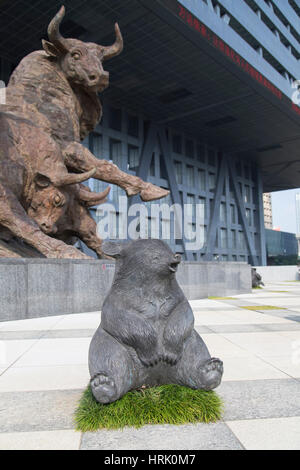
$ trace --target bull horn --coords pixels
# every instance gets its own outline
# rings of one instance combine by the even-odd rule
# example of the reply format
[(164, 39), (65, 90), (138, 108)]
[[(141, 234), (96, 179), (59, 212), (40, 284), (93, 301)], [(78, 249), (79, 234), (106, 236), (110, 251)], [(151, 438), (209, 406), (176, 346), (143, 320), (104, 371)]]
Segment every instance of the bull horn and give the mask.
[(105, 202), (106, 198), (109, 193), (111, 188), (110, 187), (106, 188), (103, 192), (99, 193), (92, 192), (87, 190), (83, 189), (83, 187), (80, 187), (79, 192), (79, 198), (80, 200), (85, 202), (88, 207), (91, 207), (102, 203)]
[(115, 23), (115, 29), (116, 39), (114, 44), (110, 46), (107, 47), (101, 46), (101, 50), (103, 54), (103, 61), (106, 60), (110, 59), (115, 56), (119, 55), (122, 52), (123, 48), (123, 40), (122, 36), (118, 23)]
[(61, 186), (74, 184), (81, 183), (85, 181), (94, 176), (96, 172), (96, 168), (93, 168), (93, 169), (87, 172), (76, 174), (69, 173), (64, 175), (63, 175), (55, 181), (55, 185), (57, 186)]
[(68, 49), (67, 46), (66, 39), (60, 34), (59, 27), (65, 15), (65, 8), (63, 5), (61, 8), (54, 18), (53, 18), (48, 27), (48, 36), (50, 41), (60, 50), (66, 51)]

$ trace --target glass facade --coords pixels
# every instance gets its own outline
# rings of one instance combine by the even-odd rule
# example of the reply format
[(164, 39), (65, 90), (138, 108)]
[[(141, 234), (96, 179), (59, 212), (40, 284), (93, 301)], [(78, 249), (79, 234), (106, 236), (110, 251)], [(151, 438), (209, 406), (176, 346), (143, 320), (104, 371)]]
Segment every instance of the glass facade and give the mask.
[[(159, 138), (155, 140), (147, 173), (149, 181), (162, 187), (172, 189), (168, 176), (167, 166), (172, 167), (176, 186), (182, 206), (186, 203), (186, 213), (188, 220), (185, 233), (186, 239), (193, 240), (197, 226), (201, 227), (201, 247), (186, 254), (184, 246), (184, 236), (175, 238), (173, 213), (160, 213), (159, 225), (156, 229), (157, 236), (164, 237), (170, 245), (172, 249), (182, 254), (183, 258), (202, 260), (209, 254), (215, 259), (226, 261), (248, 261), (251, 254), (259, 264), (261, 254), (260, 243), (260, 229), (257, 214), (260, 210), (256, 177), (256, 169), (239, 157), (235, 157), (234, 164), (237, 177), (237, 186), (241, 199), (237, 199), (228, 167), (222, 179), (220, 161), (230, 159), (225, 155), (218, 157), (217, 150), (196, 140), (174, 132), (170, 129), (163, 129), (168, 136), (170, 161), (168, 156), (164, 155)], [(109, 119), (105, 119), (90, 136), (88, 144), (95, 155), (99, 158), (111, 160), (123, 170), (134, 175), (137, 174), (141, 161), (145, 138), (139, 131), (144, 128), (144, 118), (129, 116), (124, 108), (123, 110), (114, 110), (117, 114), (114, 119), (111, 109)], [(124, 190), (112, 185), (112, 189), (109, 202), (113, 203), (118, 213), (118, 197), (125, 194)], [(171, 190), (170, 196), (160, 201), (144, 204), (148, 209), (155, 204), (167, 204), (171, 206), (174, 202), (174, 195)], [(215, 224), (214, 241), (209, 253), (208, 237), (212, 224)], [(91, 179), (91, 189), (101, 190), (108, 185)], [(151, 225), (156, 223), (148, 210), (147, 221), (149, 235)], [(98, 222), (101, 217), (101, 212), (93, 210), (93, 215)], [(117, 122), (125, 123), (124, 129), (116, 130)], [(250, 252), (249, 239), (253, 244), (255, 252)], [(215, 201), (219, 191), (219, 205), (216, 207)], [(129, 125), (129, 121), (135, 122), (135, 126)], [(170, 240), (166, 239), (168, 233), (172, 236)], [(109, 127), (113, 121), (115, 123), (114, 128)], [(243, 220), (246, 222), (247, 237)], [(220, 183), (223, 187), (218, 191)], [(245, 214), (243, 219), (241, 210)], [(118, 238), (118, 226), (116, 235)]]

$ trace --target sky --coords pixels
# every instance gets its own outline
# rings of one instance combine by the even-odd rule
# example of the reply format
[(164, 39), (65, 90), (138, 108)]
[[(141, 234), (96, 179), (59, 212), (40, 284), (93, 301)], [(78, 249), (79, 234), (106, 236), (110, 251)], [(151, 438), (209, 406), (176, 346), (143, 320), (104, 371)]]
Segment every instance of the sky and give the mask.
[(295, 194), (300, 191), (300, 187), (299, 189), (290, 190), (286, 191), (272, 192), (272, 203), (273, 223), (273, 227), (280, 227), (281, 231), (296, 233), (296, 217)]

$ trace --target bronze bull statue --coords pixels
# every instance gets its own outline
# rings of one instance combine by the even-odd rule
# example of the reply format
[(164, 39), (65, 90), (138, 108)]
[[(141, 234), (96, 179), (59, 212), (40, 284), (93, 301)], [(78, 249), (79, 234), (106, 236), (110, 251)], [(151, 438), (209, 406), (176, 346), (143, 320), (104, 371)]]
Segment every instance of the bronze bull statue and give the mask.
[(6, 92), (6, 104), (0, 107), (0, 238), (8, 243), (4, 246), (0, 243), (0, 256), (18, 256), (9, 246), (9, 240), (17, 239), (34, 248), (41, 255), (51, 258), (86, 258), (86, 256), (72, 246), (77, 236), (101, 257), (101, 241), (96, 233), (96, 225), (87, 209), (104, 201), (109, 189), (99, 194), (93, 193), (80, 184), (91, 177), (120, 186), (130, 196), (138, 194), (144, 202), (165, 197), (169, 192), (137, 177), (123, 172), (111, 162), (98, 159), (80, 143), (98, 124), (102, 116), (102, 109), (98, 94), (109, 85), (109, 73), (103, 70), (102, 62), (122, 53), (123, 41), (119, 26), (115, 25), (116, 40), (114, 44), (106, 47), (73, 39), (63, 38), (58, 29), (66, 11), (63, 6), (50, 23), (48, 29), (49, 41), (43, 40), (43, 51), (35, 51), (23, 59), (11, 76)]

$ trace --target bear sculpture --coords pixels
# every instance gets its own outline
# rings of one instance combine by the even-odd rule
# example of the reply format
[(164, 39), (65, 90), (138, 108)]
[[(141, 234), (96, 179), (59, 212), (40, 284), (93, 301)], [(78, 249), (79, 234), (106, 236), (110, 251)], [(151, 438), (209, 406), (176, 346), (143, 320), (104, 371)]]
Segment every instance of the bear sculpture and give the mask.
[(223, 362), (211, 357), (205, 344), (194, 328), (194, 316), (189, 303), (178, 284), (175, 275), (181, 256), (173, 253), (164, 241), (154, 239), (148, 240), (141, 239), (129, 242), (103, 242), (104, 254), (116, 260), (116, 269), (112, 286), (103, 304), (101, 322), (92, 339), (89, 352), (89, 364), (92, 394), (99, 403), (109, 403), (118, 399), (130, 390), (139, 388), (144, 385), (151, 386), (166, 384), (177, 384), (196, 389), (212, 390), (220, 384), (223, 372)]

